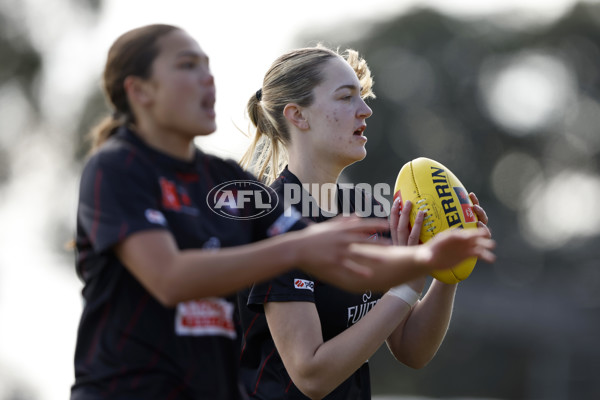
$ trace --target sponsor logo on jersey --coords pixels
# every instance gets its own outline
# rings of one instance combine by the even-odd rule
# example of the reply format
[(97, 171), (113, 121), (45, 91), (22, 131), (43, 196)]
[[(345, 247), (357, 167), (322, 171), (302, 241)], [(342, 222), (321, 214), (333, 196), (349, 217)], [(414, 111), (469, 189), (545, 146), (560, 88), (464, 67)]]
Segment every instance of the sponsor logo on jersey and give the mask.
[(175, 183), (163, 177), (161, 177), (159, 181), (162, 193), (162, 204), (165, 209), (169, 209), (177, 211), (181, 210), (181, 203), (177, 194), (177, 188)]
[(161, 202), (164, 209), (178, 212), (182, 212), (194, 216), (199, 216), (199, 209), (195, 208), (189, 195), (185, 187), (179, 185), (174, 181), (169, 180), (163, 177), (162, 176), (159, 180), (162, 198)]
[(218, 215), (231, 219), (246, 220), (259, 218), (267, 215), (275, 209), (279, 201), (279, 198), (273, 189), (257, 181), (247, 180), (235, 180), (222, 183), (211, 189), (207, 196), (206, 201), (209, 208)]
[(296, 289), (309, 290), (314, 293), (314, 282), (312, 281), (297, 278), (295, 279), (294, 280), (294, 288)]
[(145, 214), (146, 219), (151, 223), (160, 225), (165, 226), (167, 225), (166, 219), (162, 212), (152, 209), (146, 209)]
[(372, 297), (372, 291), (367, 291), (362, 295), (362, 299), (363, 303), (355, 306), (347, 307), (347, 328), (355, 324), (363, 317), (377, 304), (378, 300), (369, 301)]
[(236, 334), (233, 317), (234, 311), (234, 305), (222, 298), (204, 298), (206, 299), (183, 302), (178, 304), (176, 311), (175, 330), (177, 335), (184, 336), (224, 336), (235, 340)]

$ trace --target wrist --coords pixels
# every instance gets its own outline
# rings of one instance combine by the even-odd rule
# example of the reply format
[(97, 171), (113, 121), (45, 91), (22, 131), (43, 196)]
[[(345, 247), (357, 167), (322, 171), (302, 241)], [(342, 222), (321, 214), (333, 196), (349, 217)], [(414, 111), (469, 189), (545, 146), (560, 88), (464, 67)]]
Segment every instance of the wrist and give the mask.
[(399, 298), (409, 305), (411, 308), (417, 303), (420, 298), (420, 293), (419, 293), (406, 284), (403, 284), (390, 288), (387, 293), (398, 298)]
[(428, 272), (432, 270), (431, 262), (432, 256), (431, 249), (426, 245), (420, 245), (415, 247), (416, 249), (414, 256), (414, 261), (417, 267), (421, 270), (425, 270)]

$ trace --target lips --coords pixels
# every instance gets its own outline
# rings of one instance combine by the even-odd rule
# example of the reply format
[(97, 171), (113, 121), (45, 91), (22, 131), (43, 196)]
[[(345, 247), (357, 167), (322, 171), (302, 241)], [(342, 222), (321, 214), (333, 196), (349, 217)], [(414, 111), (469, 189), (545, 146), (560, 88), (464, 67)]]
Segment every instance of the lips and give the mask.
[(354, 131), (353, 135), (360, 136), (362, 136), (366, 128), (366, 123), (365, 125), (361, 125), (358, 129)]
[(201, 106), (204, 110), (209, 111), (214, 111), (214, 107), (216, 100), (216, 96), (214, 91), (210, 91), (210, 92), (203, 96), (201, 100)]

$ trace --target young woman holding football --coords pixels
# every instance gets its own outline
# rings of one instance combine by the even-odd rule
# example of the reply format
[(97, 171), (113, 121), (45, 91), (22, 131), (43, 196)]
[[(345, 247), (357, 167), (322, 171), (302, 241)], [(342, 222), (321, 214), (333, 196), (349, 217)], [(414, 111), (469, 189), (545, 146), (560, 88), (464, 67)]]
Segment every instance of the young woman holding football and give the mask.
[[(384, 341), (398, 360), (411, 367), (421, 368), (432, 359), (442, 342), (450, 321), (456, 286), (434, 281), (424, 297), (419, 300), (426, 279), (422, 277), (383, 293), (367, 290), (362, 293), (352, 293), (341, 290), (300, 271), (290, 271), (274, 279), (257, 284), (238, 296), (245, 334), (241, 358), (241, 374), (248, 394), (255, 399), (371, 399), (368, 360)], [(314, 188), (335, 187), (344, 168), (366, 157), (366, 121), (373, 113), (364, 100), (373, 95), (370, 71), (365, 61), (352, 49), (343, 55), (321, 46), (294, 50), (280, 56), (266, 73), (262, 87), (248, 100), (247, 111), (257, 133), (242, 163), (267, 182), (284, 198), (291, 192), (285, 186), (307, 184), (306, 198), (319, 205), (316, 210), (306, 206), (315, 222), (321, 222), (349, 207), (352, 213), (361, 204), (378, 205), (368, 194), (355, 190), (334, 190), (332, 197), (313, 192)], [(393, 243), (400, 246), (417, 245), (424, 214), (419, 212), (413, 230), (409, 231), (410, 202), (401, 213), (397, 200), (391, 208), (390, 223)], [(479, 230), (489, 237), (486, 215), (473, 194), (474, 210), (481, 222)], [(486, 255), (480, 258), (490, 261), (494, 258)]]

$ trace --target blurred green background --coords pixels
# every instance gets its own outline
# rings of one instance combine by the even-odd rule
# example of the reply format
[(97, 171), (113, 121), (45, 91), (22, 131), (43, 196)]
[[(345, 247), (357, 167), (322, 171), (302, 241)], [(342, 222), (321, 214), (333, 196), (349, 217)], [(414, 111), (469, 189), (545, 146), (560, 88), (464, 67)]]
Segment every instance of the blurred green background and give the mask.
[[(498, 244), (496, 264), (481, 264), (459, 288), (452, 322), (446, 340), (435, 359), (424, 369), (415, 371), (396, 363), (384, 346), (371, 359), (374, 394), (440, 398), (539, 399), (600, 399), (600, 206), (600, 3), (580, 1), (552, 20), (510, 12), (460, 18), (431, 8), (412, 8), (401, 13), (382, 12), (378, 17), (337, 21), (300, 30), (289, 48), (322, 42), (334, 47), (357, 49), (367, 60), (374, 75), (377, 98), (369, 102), (374, 114), (368, 121), (368, 158), (344, 171), (344, 181), (392, 184), (403, 163), (422, 155), (437, 160), (452, 170), (467, 188), (477, 194), (490, 219), (489, 225)], [(107, 111), (96, 76), (86, 81), (63, 83), (79, 86), (79, 102), (40, 101), (43, 78), (56, 55), (44, 49), (44, 41), (32, 35), (25, 21), (29, 10), (18, 1), (7, 1), (0, 6), (0, 220), (3, 224), (0, 263), (0, 282), (7, 282), (13, 270), (28, 267), (8, 258), (11, 237), (27, 219), (45, 218), (41, 228), (24, 232), (25, 250), (40, 242), (49, 249), (48, 276), (74, 276), (72, 253), (63, 246), (73, 236), (76, 187), (87, 145), (83, 137), (91, 126)], [(56, 294), (69, 291), (69, 308), (57, 305), (52, 312), (18, 314), (22, 301), (14, 301), (11, 292), (28, 292), (31, 302), (50, 302), (53, 298), (36, 298), (36, 285), (47, 288), (53, 281), (33, 272), (23, 287), (0, 285), (0, 341), (4, 341), (0, 359), (0, 399), (46, 399), (35, 364), (57, 353), (26, 353), (27, 361), (11, 353), (9, 348), (33, 346), (32, 340), (46, 341), (45, 331), (59, 315), (79, 309), (78, 282), (55, 287)], [(103, 14), (104, 0), (62, 0), (79, 25), (96, 24)], [(32, 196), (54, 200), (42, 208), (33, 203), (23, 213), (15, 214), (12, 193), (25, 186)], [(39, 159), (48, 159), (56, 179), (49, 185), (27, 170)], [(73, 347), (60, 350), (61, 366), (71, 363)], [(67, 338), (75, 335), (76, 322), (64, 326)], [(280, 51), (268, 59), (257, 60), (263, 72)], [(53, 112), (53, 123), (48, 122), (47, 107), (64, 112)], [(18, 321), (35, 318), (39, 322), (23, 326)], [(74, 66), (87, 62), (72, 54)], [(27, 259), (24, 251), (19, 250), (18, 259)], [(218, 59), (217, 47), (208, 53)], [(220, 125), (220, 131), (236, 129)], [(43, 344), (51, 350), (53, 342)], [(240, 64), (253, 63), (245, 58)]]

